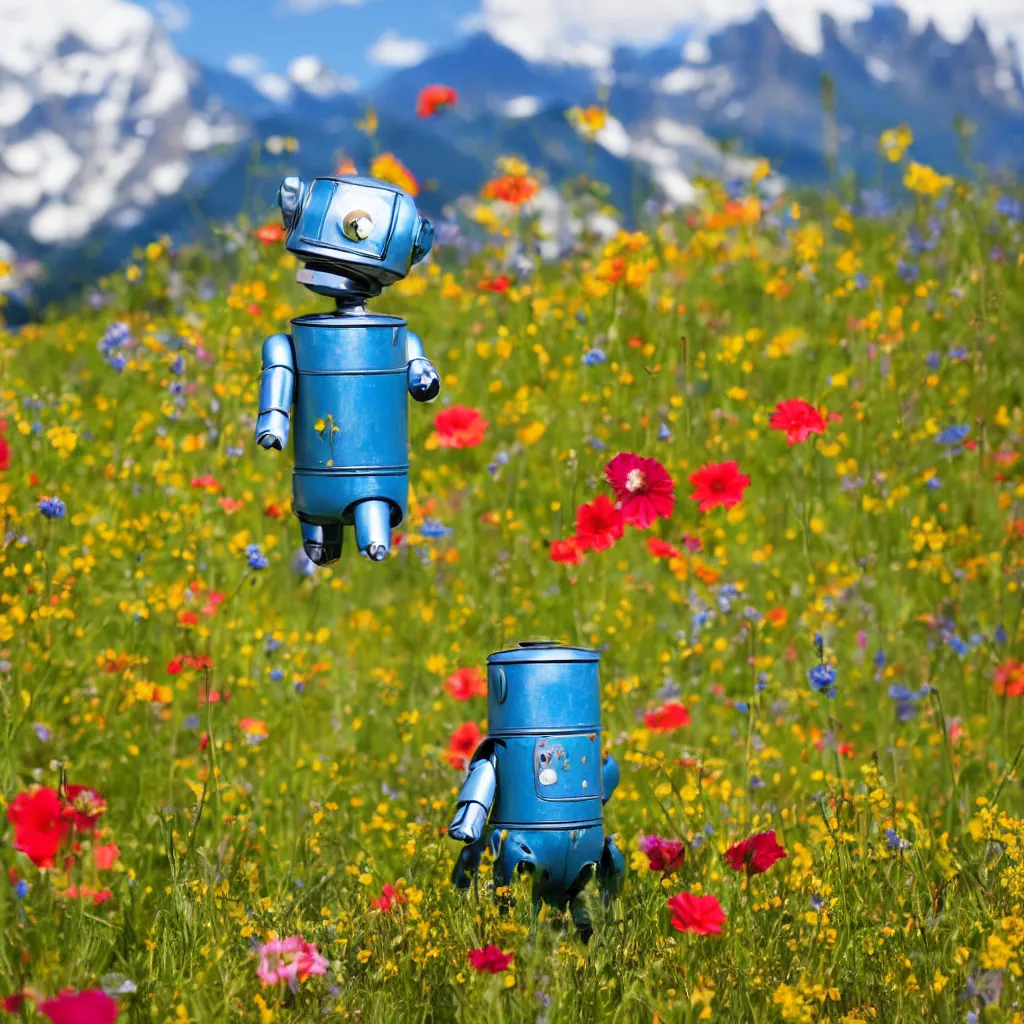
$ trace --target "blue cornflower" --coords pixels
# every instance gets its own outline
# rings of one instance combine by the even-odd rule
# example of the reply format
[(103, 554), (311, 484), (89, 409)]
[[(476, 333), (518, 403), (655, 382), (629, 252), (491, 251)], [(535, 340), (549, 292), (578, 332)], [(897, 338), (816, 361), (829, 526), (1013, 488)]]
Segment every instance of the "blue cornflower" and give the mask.
[(198, 714), (190, 714), (183, 719), (182, 728), (188, 730), (194, 730), (199, 728), (200, 722)]
[(933, 369), (937, 369), (941, 366), (942, 356), (938, 352), (932, 351), (928, 353), (925, 361), (929, 368)]
[(115, 351), (125, 345), (132, 338), (129, 325), (123, 322), (116, 322), (110, 325), (98, 343), (98, 349), (105, 354)]
[(266, 641), (265, 647), (265, 651), (268, 655), (279, 649), (282, 645), (280, 641), (276, 640), (273, 636), (269, 636)]
[(813, 893), (810, 898), (811, 906), (817, 911), (821, 910), (825, 903), (824, 898), (817, 893)]
[(749, 712), (749, 705), (744, 701), (736, 701), (734, 706), (741, 714), (745, 714)]
[(968, 354), (967, 349), (961, 346), (956, 346), (958, 347), (951, 348), (948, 354), (951, 361), (959, 361), (967, 358)]
[(19, 879), (14, 888), (16, 897), (17, 899), (22, 900), (26, 897), (31, 887), (27, 881), (23, 879)]
[(169, 369), (172, 374), (179, 375), (183, 373), (185, 366), (184, 357), (179, 354), (170, 365)]
[(889, 697), (897, 702), (897, 718), (902, 724), (908, 721), (916, 715), (918, 702), (930, 693), (930, 687), (926, 684), (921, 687), (919, 691), (913, 691), (904, 685), (900, 684), (891, 684), (888, 691)]
[(61, 518), (65, 516), (67, 510), (64, 502), (58, 497), (54, 496), (52, 497), (45, 497), (40, 500), (37, 505), (38, 510), (48, 519)]
[(752, 790), (763, 788), (767, 785), (760, 776), (756, 775), (750, 775), (748, 786)]
[(245, 549), (245, 554), (250, 568), (257, 571), (268, 568), (269, 562), (258, 544), (250, 544)]
[(596, 437), (589, 437), (584, 440), (586, 444), (596, 451), (604, 451), (607, 447), (607, 443)]
[(869, 279), (861, 272), (857, 272), (854, 278), (854, 282), (857, 289), (862, 290), (868, 287), (869, 283)]
[(114, 353), (107, 358), (108, 365), (109, 365), (117, 372), (122, 372), (126, 365), (126, 361), (123, 355), (119, 353)]
[(953, 446), (961, 444), (966, 438), (970, 432), (970, 426), (966, 424), (962, 425), (952, 425), (943, 429), (936, 437), (937, 443), (949, 446)]
[(583, 355), (582, 360), (583, 364), (587, 366), (593, 366), (605, 362), (607, 357), (605, 352), (598, 348), (592, 348)]
[(735, 178), (727, 183), (728, 198), (734, 200), (739, 198), (745, 194), (746, 190), (746, 183), (743, 179)]
[(935, 490), (941, 489), (942, 485), (940, 478), (934, 476), (928, 479), (926, 486), (930, 489)]
[(886, 657), (884, 651), (880, 650), (874, 655), (873, 661), (876, 667), (881, 669), (886, 663)]
[(762, 614), (755, 608), (751, 606), (744, 606), (743, 613), (744, 617), (751, 621), (757, 622), (763, 618)]
[(284, 674), (282, 670), (278, 668), (275, 668), (271, 671), (270, 676), (271, 680), (275, 682), (279, 682), (283, 677)]
[(42, 723), (36, 722), (33, 724), (33, 728), (39, 741), (43, 743), (47, 743), (50, 741), (52, 734), (50, 729)]
[(951, 647), (959, 654), (966, 654), (968, 651), (968, 645), (961, 639), (954, 634), (951, 634), (948, 639)]
[(435, 539), (447, 536), (454, 532), (452, 528), (446, 526), (436, 519), (430, 518), (423, 521), (420, 532), (423, 536), (431, 539)]
[(1024, 219), (1024, 205), (1020, 200), (1010, 196), (1002, 196), (998, 201), (995, 207), (996, 212), (1005, 217), (1012, 220), (1019, 220)]
[(809, 670), (808, 675), (809, 682), (814, 690), (824, 694), (830, 698), (834, 698), (836, 694), (834, 684), (836, 680), (836, 672), (833, 666), (823, 662)]
[(1008, 635), (1003, 625), (1001, 623), (994, 632), (993, 637), (994, 642), (1001, 645), (1007, 643)]
[(671, 432), (667, 424), (663, 422), (660, 424), (658, 434), (658, 440), (663, 441), (671, 440), (672, 436)]
[(900, 837), (893, 828), (888, 828), (885, 833), (887, 844), (892, 850), (903, 851), (909, 849), (910, 843)]
[(917, 278), (919, 272), (917, 266), (900, 259), (897, 266), (897, 271), (898, 275), (904, 282), (909, 283), (913, 281)]

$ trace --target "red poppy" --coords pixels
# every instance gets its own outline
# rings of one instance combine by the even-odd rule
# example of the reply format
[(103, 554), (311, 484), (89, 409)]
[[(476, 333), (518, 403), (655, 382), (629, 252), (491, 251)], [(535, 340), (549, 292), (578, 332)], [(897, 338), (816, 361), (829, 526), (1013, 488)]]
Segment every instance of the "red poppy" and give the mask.
[(264, 514), (269, 517), (276, 519), (283, 518), (285, 514), (284, 508), (276, 503), (268, 503), (264, 509)]
[(64, 809), (64, 816), (72, 820), (74, 828), (78, 831), (91, 834), (95, 831), (96, 824), (99, 818), (106, 810), (107, 805), (103, 797), (96, 791), (90, 787), (82, 785), (68, 785), (66, 789), (67, 804)]
[(619, 453), (606, 465), (605, 474), (614, 491), (625, 521), (638, 528), (647, 528), (658, 518), (671, 518), (675, 503), (674, 482), (664, 467), (655, 459), (641, 457), (631, 453)]
[(215, 492), (219, 489), (219, 485), (216, 479), (210, 473), (192, 478), (190, 486), (195, 489), (203, 488)]
[(459, 448), (468, 448), (477, 446), (483, 442), (488, 423), (481, 416), (480, 412), (473, 408), (457, 405), (441, 411), (435, 416), (434, 425), (438, 435), (438, 442), (442, 447)]
[(649, 537), (647, 543), (648, 551), (654, 558), (662, 559), (683, 558), (682, 553), (675, 546), (656, 537)]
[(495, 974), (505, 971), (510, 965), (515, 955), (514, 953), (504, 953), (497, 945), (489, 945), (482, 948), (468, 950), (467, 956), (470, 963), (477, 971)]
[(780, 402), (772, 414), (769, 423), (771, 429), (785, 431), (789, 445), (803, 442), (812, 434), (823, 434), (827, 425), (820, 411), (805, 401), (798, 399), (791, 399)]
[(678, 702), (670, 701), (645, 715), (645, 722), (648, 728), (654, 731), (669, 731), (690, 725), (691, 718), (687, 708)]
[(994, 689), (997, 694), (1012, 697), (1024, 696), (1024, 663), (1010, 659), (997, 666), (994, 675)]
[(582, 505), (578, 508), (576, 516), (576, 541), (580, 549), (600, 551), (612, 547), (623, 534), (625, 521), (621, 510), (616, 507), (606, 495), (599, 495), (592, 503)]
[(172, 658), (170, 662), (168, 663), (166, 671), (168, 675), (173, 675), (180, 674), (183, 668), (183, 657), (179, 655)]
[(477, 668), (460, 668), (446, 680), (445, 686), (451, 696), (458, 700), (467, 700), (475, 696), (487, 696), (487, 681)]
[(10, 451), (9, 444), (1, 431), (0, 433), (0, 471), (5, 471), (9, 469), (10, 463)]
[(382, 887), (382, 894), (379, 898), (375, 898), (370, 902), (373, 909), (378, 910), (384, 913), (390, 912), (396, 905), (408, 903), (408, 898), (392, 885), (387, 884)]
[(32, 791), (18, 794), (7, 809), (7, 816), (15, 831), (14, 847), (28, 856), (37, 867), (52, 867), (55, 855), (71, 830), (71, 824), (62, 815), (63, 805), (56, 791), (48, 787), (40, 787)]
[(101, 990), (95, 989), (78, 992), (65, 988), (58, 996), (38, 1004), (38, 1010), (50, 1019), (53, 1024), (114, 1024), (118, 1018), (119, 1010), (116, 1001)]
[(479, 287), (483, 290), (485, 290), (500, 294), (505, 292), (511, 287), (511, 283), (507, 276), (501, 275), (493, 279), (487, 279), (483, 280), (479, 283)]
[(769, 830), (751, 836), (746, 839), (731, 846), (725, 853), (725, 859), (735, 871), (746, 870), (748, 875), (760, 874), (766, 871), (777, 861), (787, 856), (786, 850), (777, 842), (775, 830)]
[(271, 245), (279, 241), (284, 238), (285, 234), (283, 226), (275, 222), (271, 222), (257, 229), (254, 236), (266, 247)]
[(552, 541), (549, 551), (552, 561), (565, 564), (580, 564), (583, 554), (578, 538), (571, 537), (566, 539)]
[(683, 892), (668, 899), (668, 906), (671, 913), (671, 926), (680, 931), (703, 935), (720, 933), (726, 920), (726, 915), (715, 895), (699, 895)]
[(25, 999), (25, 994), (21, 993), (15, 993), (0, 1000), (0, 1008), (13, 1015), (20, 1013), (23, 1007)]
[(742, 492), (751, 482), (750, 478), (740, 473), (736, 461), (709, 464), (690, 476), (689, 481), (696, 489), (689, 497), (699, 503), (699, 511), (705, 512), (719, 505), (728, 509), (738, 504), (742, 498)]
[(482, 734), (476, 722), (468, 722), (456, 728), (450, 735), (448, 749), (445, 757), (449, 764), (458, 769), (464, 769), (468, 766), (469, 760), (478, 747), (482, 738)]
[(418, 117), (425, 118), (433, 116), (440, 109), (454, 106), (458, 98), (457, 90), (449, 86), (437, 84), (424, 86), (420, 91), (417, 100), (416, 113)]
[(534, 197), (540, 190), (540, 184), (537, 179), (527, 175), (513, 175), (509, 174), (488, 182), (484, 187), (482, 194), (485, 199), (496, 199), (514, 205), (522, 205)]
[(685, 857), (685, 845), (682, 841), (653, 835), (643, 837), (640, 841), (639, 846), (640, 850), (648, 855), (649, 869), (667, 873), (675, 870), (682, 865)]

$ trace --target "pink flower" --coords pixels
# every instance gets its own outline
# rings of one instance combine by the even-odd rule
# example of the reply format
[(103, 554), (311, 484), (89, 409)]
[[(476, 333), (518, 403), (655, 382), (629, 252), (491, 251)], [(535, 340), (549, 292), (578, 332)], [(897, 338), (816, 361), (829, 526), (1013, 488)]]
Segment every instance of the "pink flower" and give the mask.
[(471, 965), (479, 972), (488, 972), (494, 974), (503, 972), (508, 968), (514, 958), (514, 953), (504, 953), (497, 945), (489, 945), (482, 948), (468, 950), (467, 957)]
[(277, 939), (266, 942), (258, 951), (260, 962), (257, 969), (257, 974), (265, 986), (285, 981), (294, 989), (298, 983), (313, 975), (322, 975), (326, 973), (328, 962), (317, 950), (315, 944), (308, 943), (300, 936), (296, 935), (285, 939)]
[(66, 988), (57, 996), (38, 1004), (38, 1010), (54, 1024), (114, 1024), (118, 1018), (119, 1010), (116, 1001), (99, 989), (95, 989), (78, 992)]
[(638, 528), (647, 528), (659, 518), (671, 518), (675, 503), (674, 482), (664, 466), (652, 458), (644, 458), (632, 453), (622, 453), (617, 455), (606, 465), (605, 474), (614, 491), (625, 521)]
[(675, 870), (682, 865), (685, 855), (685, 846), (683, 841), (652, 835), (642, 837), (639, 844), (639, 849), (648, 856), (649, 868), (655, 871), (670, 872)]

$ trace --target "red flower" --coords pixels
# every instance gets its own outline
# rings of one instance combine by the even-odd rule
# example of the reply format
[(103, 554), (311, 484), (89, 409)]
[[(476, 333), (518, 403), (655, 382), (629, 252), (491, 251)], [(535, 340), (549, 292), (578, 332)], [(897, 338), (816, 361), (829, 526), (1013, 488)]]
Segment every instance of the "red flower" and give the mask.
[(592, 503), (582, 505), (578, 508), (576, 516), (576, 542), (580, 549), (600, 551), (612, 547), (618, 539), (622, 537), (625, 523), (621, 510), (615, 507), (607, 496), (599, 495)]
[(21, 1012), (26, 996), (22, 993), (17, 993), (0, 1000), (0, 1008), (13, 1015)]
[(468, 722), (458, 727), (451, 733), (446, 758), (449, 764), (458, 769), (465, 769), (468, 765), (469, 760), (479, 745), (482, 734), (476, 722)]
[(650, 869), (655, 871), (670, 872), (675, 870), (682, 865), (685, 857), (685, 845), (681, 840), (669, 839), (654, 835), (643, 837), (639, 844), (640, 850), (647, 854)]
[(705, 512), (719, 505), (730, 508), (738, 504), (742, 498), (742, 492), (751, 482), (750, 478), (740, 473), (736, 461), (707, 465), (690, 476), (689, 481), (696, 489), (690, 496), (691, 500), (700, 502), (699, 511)]
[(582, 559), (582, 552), (578, 538), (571, 537), (566, 539), (552, 541), (549, 551), (552, 561), (567, 564), (579, 564)]
[(1024, 663), (1010, 659), (996, 667), (994, 675), (994, 689), (997, 694), (1012, 697), (1024, 696)]
[(498, 946), (490, 945), (482, 948), (468, 950), (467, 956), (470, 963), (477, 971), (495, 974), (505, 971), (510, 965), (515, 955), (514, 953), (504, 953)]
[(488, 182), (481, 191), (484, 199), (496, 199), (516, 206), (524, 204), (534, 197), (540, 190), (540, 182), (532, 176), (508, 174)]
[(682, 554), (675, 546), (656, 537), (649, 537), (647, 543), (649, 553), (654, 557), (659, 559), (666, 558), (670, 559), (675, 558), (683, 558)]
[(183, 668), (183, 657), (179, 655), (175, 657), (168, 663), (166, 671), (168, 675), (173, 675), (180, 674)]
[(690, 714), (685, 706), (675, 701), (670, 701), (652, 712), (648, 712), (645, 716), (645, 722), (648, 728), (655, 731), (669, 731), (689, 725), (691, 721)]
[(479, 283), (479, 287), (483, 290), (491, 291), (498, 294), (502, 294), (510, 288), (511, 283), (507, 276), (502, 275), (490, 280), (483, 280)]
[(622, 453), (617, 455), (606, 465), (605, 474), (614, 491), (626, 522), (640, 529), (649, 527), (658, 518), (670, 518), (675, 505), (674, 484), (672, 478), (661, 464), (653, 458), (643, 458), (631, 453)]
[(190, 485), (193, 489), (207, 489), (213, 492), (218, 491), (220, 486), (215, 478), (210, 474), (206, 474), (192, 478)]
[(79, 992), (66, 988), (57, 996), (38, 1005), (39, 1011), (49, 1018), (52, 1024), (114, 1024), (118, 1017), (119, 1009), (116, 1001), (101, 990), (96, 989)]
[(55, 855), (70, 831), (71, 825), (62, 815), (63, 805), (56, 791), (48, 787), (40, 787), (30, 792), (18, 794), (7, 809), (7, 817), (14, 827), (15, 833), (14, 848), (28, 855), (37, 867), (52, 867)]
[(106, 810), (106, 803), (102, 796), (90, 787), (79, 785), (68, 785), (66, 789), (67, 803), (64, 809), (64, 816), (72, 820), (74, 828), (78, 831), (90, 834), (94, 832), (97, 820)]
[(720, 933), (727, 916), (715, 896), (710, 894), (700, 896), (683, 892), (668, 899), (668, 906), (672, 915), (671, 926), (680, 931), (703, 935)]
[(378, 910), (384, 913), (390, 912), (394, 906), (407, 903), (408, 898), (392, 885), (387, 884), (382, 887), (382, 894), (380, 898), (375, 898), (370, 902), (373, 909)]
[(438, 413), (434, 421), (435, 430), (439, 436), (439, 443), (442, 447), (459, 448), (474, 447), (482, 443), (488, 424), (481, 416), (478, 410), (464, 406), (453, 406)]
[(777, 842), (775, 830), (770, 830), (753, 835), (731, 846), (725, 853), (725, 859), (734, 870), (746, 870), (748, 875), (760, 874), (767, 870), (778, 860), (787, 857), (787, 851)]
[(271, 222), (263, 226), (256, 230), (255, 236), (262, 244), (265, 248), (279, 241), (285, 237), (285, 232), (283, 226), (275, 222)]
[(458, 97), (457, 91), (449, 86), (437, 84), (424, 86), (420, 91), (417, 100), (416, 113), (418, 117), (425, 118), (433, 116), (440, 109), (456, 105)]
[(281, 518), (285, 515), (285, 511), (281, 506), (276, 503), (268, 503), (264, 509), (264, 514), (271, 518), (277, 519)]
[(800, 399), (792, 399), (779, 402), (772, 414), (769, 423), (771, 429), (785, 431), (790, 446), (804, 441), (812, 434), (823, 434), (826, 427), (825, 419), (815, 407)]
[(93, 848), (93, 860), (98, 870), (110, 870), (119, 858), (120, 854), (118, 846), (114, 843), (95, 845)]
[(10, 450), (9, 445), (5, 437), (0, 432), (0, 471), (7, 471), (10, 465)]
[(445, 686), (451, 696), (458, 700), (467, 700), (475, 696), (487, 696), (487, 682), (478, 669), (474, 668), (460, 668), (445, 681)]

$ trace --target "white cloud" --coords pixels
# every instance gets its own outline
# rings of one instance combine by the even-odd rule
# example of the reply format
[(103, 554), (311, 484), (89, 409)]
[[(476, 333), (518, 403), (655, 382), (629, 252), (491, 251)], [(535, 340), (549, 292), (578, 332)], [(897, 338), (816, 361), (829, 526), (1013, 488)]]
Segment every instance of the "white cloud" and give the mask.
[[(614, 45), (656, 45), (678, 30), (691, 29), (700, 34), (716, 31), (729, 23), (748, 20), (760, 10), (766, 8), (794, 44), (812, 53), (821, 49), (820, 14), (825, 11), (846, 22), (866, 18), (871, 13), (872, 0), (693, 0), (687, 3), (676, 0), (537, 0), (480, 0), (480, 19), (495, 38), (531, 60), (558, 60), (595, 67), (609, 62)], [(901, 4), (916, 31), (922, 30), (930, 17), (947, 40), (958, 41), (969, 31), (975, 14), (997, 46), (1013, 35), (1024, 45), (1024, 4), (1019, 0), (904, 0)]]
[(282, 102), (288, 99), (291, 94), (291, 85), (287, 79), (282, 76), (272, 73), (267, 72), (256, 75), (252, 80), (253, 86), (266, 97), (275, 102)]
[(428, 55), (429, 46), (421, 40), (401, 36), (389, 29), (383, 33), (369, 49), (368, 56), (371, 62), (378, 65), (394, 67), (409, 67), (419, 63)]
[(325, 97), (342, 92), (352, 92), (358, 90), (358, 80), (353, 76), (339, 74), (329, 67), (318, 56), (306, 55), (295, 59), (288, 65), (287, 74), (290, 81), (313, 95)]
[(234, 74), (246, 78), (251, 78), (260, 73), (263, 66), (262, 60), (254, 54), (238, 54), (230, 57), (226, 63), (227, 69)]
[(188, 7), (182, 3), (171, 0), (158, 0), (155, 6), (156, 12), (164, 27), (168, 32), (173, 33), (183, 31), (191, 22), (191, 13)]

